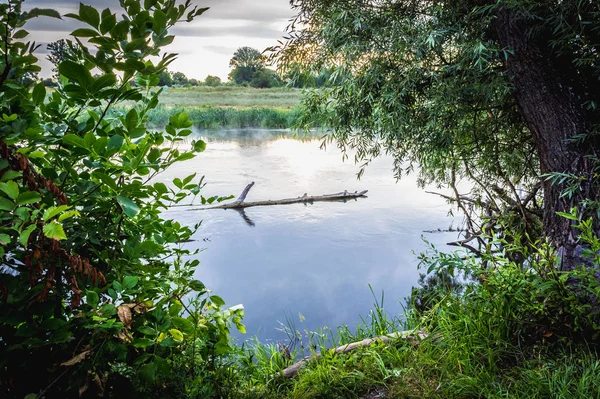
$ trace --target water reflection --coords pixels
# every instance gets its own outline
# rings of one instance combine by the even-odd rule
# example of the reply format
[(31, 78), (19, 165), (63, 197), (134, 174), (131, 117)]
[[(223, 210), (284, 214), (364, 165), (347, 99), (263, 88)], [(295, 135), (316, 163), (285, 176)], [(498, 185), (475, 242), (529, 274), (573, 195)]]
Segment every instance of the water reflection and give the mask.
[[(414, 178), (407, 177), (398, 182), (393, 178), (391, 158), (383, 157), (375, 160), (367, 169), (361, 180), (357, 180), (358, 167), (351, 162), (342, 162), (342, 153), (331, 147), (326, 151), (319, 149), (321, 141), (316, 138), (301, 141), (290, 137), (286, 131), (246, 130), (238, 131), (195, 132), (209, 143), (207, 150), (196, 158), (174, 168), (162, 177), (166, 181), (193, 173), (206, 176), (207, 185), (203, 195), (238, 195), (250, 181), (257, 183), (248, 196), (247, 201), (285, 198), (303, 195), (319, 195), (343, 191), (369, 190), (368, 198), (353, 201), (248, 208), (242, 216), (236, 211), (215, 210), (191, 212), (181, 209), (170, 211), (170, 216), (191, 225), (203, 219), (203, 225), (191, 247), (207, 249), (199, 254), (201, 263), (196, 276), (232, 305), (243, 303), (246, 310), (246, 323), (249, 337), (256, 334), (262, 339), (284, 340), (286, 336), (275, 329), (289, 314), (298, 328), (312, 330), (322, 326), (353, 325), (372, 308), (373, 299), (368, 284), (379, 294), (385, 290), (387, 312), (401, 313), (401, 303), (418, 279), (416, 252), (425, 249), (422, 235), (438, 247), (456, 238), (456, 233), (430, 234), (423, 231), (447, 228), (453, 221), (447, 217), (448, 206), (443, 200), (418, 188)], [(301, 323), (298, 314), (306, 319)]]

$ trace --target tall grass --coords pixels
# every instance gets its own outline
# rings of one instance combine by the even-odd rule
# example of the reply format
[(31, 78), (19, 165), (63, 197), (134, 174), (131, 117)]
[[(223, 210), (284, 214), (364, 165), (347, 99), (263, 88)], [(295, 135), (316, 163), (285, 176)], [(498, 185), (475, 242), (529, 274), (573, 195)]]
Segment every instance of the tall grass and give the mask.
[[(597, 301), (600, 285), (593, 270), (585, 269), (569, 272), (571, 274), (547, 273), (546, 269), (555, 271), (553, 250), (544, 244), (537, 244), (537, 253), (531, 254), (528, 265), (513, 264), (502, 254), (487, 259), (492, 267), (482, 270), (480, 261), (457, 258), (452, 266), (475, 278), (464, 283), (464, 290), (457, 290), (452, 285), (441, 284), (437, 295), (432, 297), (429, 286), (424, 292), (431, 300), (421, 311), (411, 307), (404, 319), (390, 317), (383, 309), (383, 298), (375, 301), (374, 309), (354, 331), (346, 327), (305, 333), (306, 342), (303, 346), (321, 353), (321, 357), (312, 361), (292, 380), (277, 377), (278, 373), (293, 361), (293, 357), (283, 357), (281, 347), (261, 345), (258, 341), (246, 348), (241, 357), (249, 367), (239, 373), (248, 377), (240, 384), (242, 393), (254, 392), (265, 398), (362, 398), (372, 390), (397, 398), (600, 398), (600, 357), (598, 352), (600, 325)], [(409, 327), (425, 330), (430, 335), (416, 346), (401, 340), (390, 344), (378, 343), (358, 349), (346, 355), (333, 354), (328, 348)], [(439, 270), (447, 267), (437, 254), (427, 261)], [(567, 284), (567, 277), (579, 281), (581, 285)], [(591, 248), (600, 250), (600, 242)]]
[(286, 129), (293, 127), (300, 116), (300, 111), (297, 109), (259, 108), (232, 108), (212, 107), (190, 108), (174, 108), (158, 107), (150, 112), (148, 123), (150, 127), (161, 128), (168, 122), (170, 116), (179, 112), (185, 111), (196, 127), (201, 129), (238, 128)]

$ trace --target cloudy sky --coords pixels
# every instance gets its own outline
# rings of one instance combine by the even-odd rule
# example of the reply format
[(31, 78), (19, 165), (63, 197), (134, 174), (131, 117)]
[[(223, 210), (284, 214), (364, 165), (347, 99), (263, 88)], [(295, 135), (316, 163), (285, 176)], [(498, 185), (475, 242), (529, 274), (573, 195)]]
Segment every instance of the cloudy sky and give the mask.
[[(202, 80), (209, 74), (219, 76), (225, 81), (229, 72), (229, 61), (237, 47), (248, 46), (253, 47), (261, 51), (270, 46), (277, 44), (277, 40), (281, 39), (289, 20), (293, 15), (288, 0), (192, 0), (193, 4), (202, 7), (211, 7), (208, 11), (190, 24), (182, 23), (172, 31), (176, 36), (175, 41), (166, 50), (179, 54), (178, 59), (171, 64), (170, 71), (182, 71), (190, 78)], [(41, 44), (38, 56), (43, 68), (42, 77), (51, 76), (51, 69), (49, 62), (45, 60), (46, 44), (66, 37), (75, 27), (76, 23), (68, 18), (62, 20), (40, 17), (28, 23), (27, 27), (31, 35), (29, 39)], [(63, 14), (77, 11), (80, 0), (29, 0), (25, 2), (26, 8), (52, 8)], [(118, 0), (81, 0), (85, 4), (92, 5), (99, 9), (108, 7), (112, 10), (118, 10)]]

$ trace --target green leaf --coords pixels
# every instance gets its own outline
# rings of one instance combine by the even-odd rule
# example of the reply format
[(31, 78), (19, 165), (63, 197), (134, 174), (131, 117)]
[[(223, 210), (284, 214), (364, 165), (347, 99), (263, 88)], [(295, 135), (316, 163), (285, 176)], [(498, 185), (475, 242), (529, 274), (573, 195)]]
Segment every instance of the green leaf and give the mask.
[(122, 285), (124, 289), (130, 289), (134, 288), (137, 284), (139, 279), (137, 276), (125, 276), (123, 279)]
[(184, 340), (184, 338), (182, 332), (176, 329), (169, 329), (169, 333), (170, 333), (174, 340), (180, 342)]
[(50, 207), (44, 211), (43, 216), (43, 220), (47, 222), (48, 221), (54, 217), (67, 210), (71, 207), (66, 205), (60, 205), (62, 206), (54, 207), (55, 206)]
[[(155, 362), (151, 362), (144, 365), (139, 369), (138, 374), (140, 378), (144, 383), (148, 384), (152, 384), (156, 381), (157, 366)], [(145, 340), (150, 341), (144, 338), (142, 339), (137, 338), (133, 340), (134, 347), (141, 347), (136, 345), (136, 340)], [(142, 349), (146, 346), (141, 346)]]
[(215, 295), (211, 296), (210, 295), (210, 299), (214, 305), (220, 307), (225, 305), (225, 301), (219, 296)]
[(158, 182), (160, 183), (155, 183), (154, 186), (155, 190), (160, 194), (164, 194), (168, 193), (168, 190), (165, 184)]
[(184, 186), (188, 184), (194, 179), (197, 174), (198, 173), (193, 173), (195, 174), (190, 175), (183, 179), (182, 183)]
[(23, 29), (22, 29), (18, 31), (16, 31), (13, 35), (13, 39), (20, 39), (24, 38), (29, 35), (29, 32)]
[(97, 29), (100, 23), (100, 15), (94, 7), (86, 5), (80, 2), (79, 15), (80, 19), (93, 27)]
[(41, 195), (37, 192), (32, 191), (28, 191), (23, 193), (22, 193), (18, 196), (16, 200), (16, 204), (20, 206), (23, 205), (32, 204), (40, 202), (42, 200)]
[(92, 86), (92, 91), (97, 92), (111, 86), (115, 85), (117, 81), (115, 75), (111, 73), (109, 73), (96, 78)]
[(2, 175), (1, 181), (4, 182), (11, 180), (13, 180), (21, 176), (22, 176), (22, 172), (19, 171), (9, 170)]
[(205, 285), (200, 281), (198, 280), (192, 280), (191, 282), (190, 280), (189, 287), (192, 288), (194, 291), (199, 292), (204, 292), (206, 289)]
[(195, 155), (193, 152), (185, 152), (175, 159), (179, 162), (187, 160), (192, 159), (196, 156)]
[(20, 233), (19, 241), (23, 247), (27, 247), (28, 245), (29, 238), (32, 232), (36, 229), (36, 225), (35, 224), (31, 224), (25, 229)]
[(112, 190), (117, 191), (118, 187), (115, 179), (111, 177), (104, 173), (98, 171), (94, 171), (91, 175), (97, 178), (104, 184), (111, 188)]
[(111, 31), (116, 24), (117, 22), (116, 17), (115, 15), (110, 13), (110, 9), (108, 13), (103, 12), (102, 15), (102, 21), (100, 25), (100, 31), (103, 35)]
[(192, 143), (195, 153), (196, 152), (202, 152), (206, 150), (207, 144), (203, 140), (199, 140)]
[(41, 324), (41, 328), (43, 329), (52, 331), (57, 330), (62, 327), (68, 324), (65, 320), (56, 318), (50, 318), (52, 319), (48, 319), (44, 320)]
[(0, 197), (0, 210), (5, 211), (10, 211), (14, 209), (15, 205), (12, 201), (3, 197)]
[(182, 304), (179, 300), (175, 299), (172, 302), (170, 307), (169, 308), (169, 315), (173, 317), (177, 317), (183, 308), (183, 306)]
[(7, 234), (2, 233), (1, 235), (0, 233), (0, 245), (2, 245), (4, 246), (9, 244), (11, 240), (11, 237)]
[(98, 307), (99, 303), (99, 294), (92, 290), (87, 290), (85, 295), (87, 304), (94, 309)]
[(27, 13), (25, 18), (28, 20), (35, 17), (44, 16), (53, 18), (62, 19), (60, 13), (57, 11), (53, 9), (47, 9), (33, 8)]
[(61, 222), (67, 219), (75, 216), (79, 216), (80, 214), (78, 210), (71, 210), (63, 213), (58, 217), (58, 221)]
[(46, 94), (46, 89), (43, 83), (38, 83), (34, 88), (32, 92), (32, 99), (35, 104), (38, 105), (42, 104), (44, 102)]
[(157, 331), (152, 328), (148, 326), (141, 326), (137, 328), (137, 331), (145, 335), (151, 336), (155, 336), (157, 335)]
[(91, 74), (89, 70), (81, 64), (68, 60), (67, 60), (60, 63), (58, 69), (60, 74), (64, 76), (71, 81), (79, 84), (83, 87), (89, 87), (92, 83), (93, 79)]
[(30, 153), (29, 152), (28, 157), (31, 159), (35, 159), (44, 158), (46, 154), (42, 151), (34, 151)]
[(123, 211), (127, 216), (131, 218), (136, 216), (140, 211), (140, 209), (135, 202), (134, 203), (131, 199), (121, 196), (117, 196), (117, 200)]
[(58, 240), (62, 240), (67, 238), (62, 225), (56, 221), (52, 221), (43, 226), (43, 231), (46, 237), (52, 239)]
[(132, 109), (127, 113), (125, 121), (125, 126), (128, 131), (131, 131), (137, 127), (139, 123), (139, 116), (136, 110)]
[(83, 138), (80, 137), (74, 134), (68, 134), (62, 137), (64, 138), (62, 139), (64, 144), (70, 145), (82, 148), (87, 148), (86, 144)]
[(136, 348), (145, 348), (154, 345), (154, 341), (147, 338), (134, 338), (132, 342), (132, 345)]
[(19, 188), (17, 184), (13, 181), (9, 181), (7, 182), (0, 182), (0, 191), (4, 192), (8, 197), (14, 200), (18, 197), (19, 193)]
[(95, 37), (99, 35), (99, 33), (95, 30), (87, 28), (80, 28), (71, 32), (71, 36), (80, 37)]
[(185, 318), (179, 317), (173, 317), (172, 320), (173, 325), (179, 330), (183, 332), (184, 334), (191, 335), (194, 333), (194, 326), (192, 322)]
[(116, 292), (120, 294), (121, 292), (122, 294), (123, 289), (122, 285), (117, 281), (113, 281), (113, 287)]
[(561, 212), (556, 212), (556, 214), (570, 220), (578, 221), (579, 220), (576, 215), (573, 215), (569, 213)]
[(160, 157), (161, 156), (161, 152), (158, 148), (154, 147), (156, 148), (152, 148), (147, 157), (147, 159), (149, 163), (153, 163), (157, 161)]
[(124, 141), (124, 137), (120, 135), (113, 135), (109, 140), (107, 150), (111, 155), (119, 151), (123, 145)]
[(129, 32), (130, 26), (128, 21), (124, 20), (123, 20), (119, 22), (111, 29), (110, 33), (111, 37), (112, 37), (119, 40), (125, 39), (128, 32)]

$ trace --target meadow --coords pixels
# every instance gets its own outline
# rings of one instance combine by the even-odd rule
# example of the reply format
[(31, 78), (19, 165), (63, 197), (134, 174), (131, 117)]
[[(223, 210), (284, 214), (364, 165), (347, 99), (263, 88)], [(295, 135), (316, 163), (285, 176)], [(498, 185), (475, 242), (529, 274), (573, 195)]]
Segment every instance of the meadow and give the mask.
[(237, 128), (258, 128), (275, 129), (290, 128), (294, 126), (300, 115), (299, 107), (301, 96), (301, 90), (284, 88), (256, 89), (251, 87), (237, 86), (202, 87), (177, 88), (172, 87), (166, 88), (160, 97), (160, 106), (150, 111), (148, 123), (150, 127), (159, 128), (164, 126), (171, 116), (183, 111), (187, 113), (193, 122), (195, 127), (202, 129)]
[(166, 87), (160, 97), (160, 103), (166, 107), (205, 107), (210, 106), (214, 107), (253, 108), (265, 108), (292, 109), (297, 107), (300, 103), (302, 89), (284, 88), (257, 89), (251, 87), (222, 85), (218, 87), (209, 87), (203, 86), (184, 88)]

